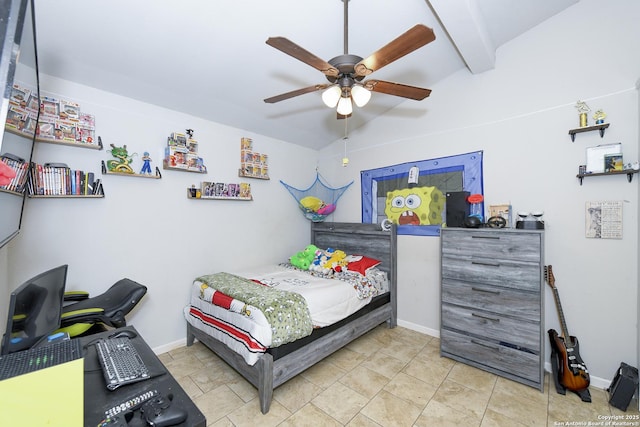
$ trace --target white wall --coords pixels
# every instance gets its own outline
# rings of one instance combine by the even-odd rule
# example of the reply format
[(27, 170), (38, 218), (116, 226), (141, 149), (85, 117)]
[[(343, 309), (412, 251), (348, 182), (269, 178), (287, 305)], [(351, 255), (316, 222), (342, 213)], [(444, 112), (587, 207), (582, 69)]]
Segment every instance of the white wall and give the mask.
[[(624, 176), (589, 178), (580, 186), (576, 175), (579, 165), (585, 163), (585, 147), (622, 141), (625, 160), (638, 160), (638, 93), (634, 86), (640, 74), (640, 31), (635, 18), (640, 15), (640, 3), (620, 0), (603, 4), (590, 0), (582, 1), (499, 49), (495, 69), (478, 75), (462, 71), (435, 86), (430, 97), (418, 105), (409, 101), (364, 128), (351, 133), (348, 143), (349, 166), (343, 169), (339, 164), (344, 152), (343, 142), (337, 142), (322, 152), (321, 167), (329, 170), (332, 181), (359, 180), (360, 171), (394, 164), (484, 150), (484, 186), (487, 205), (511, 202), (515, 211), (544, 210), (546, 223), (546, 264), (553, 265), (569, 331), (580, 340), (580, 352), (598, 385), (610, 380), (621, 361), (637, 366), (638, 250), (638, 174), (630, 184)], [(427, 332), (439, 332), (439, 238), (399, 236), (399, 321)], [(585, 201), (624, 200), (624, 235), (622, 240), (597, 240), (585, 238)], [(578, 134), (573, 144), (567, 130), (578, 127), (577, 100), (585, 100), (593, 110), (603, 108), (611, 125), (602, 140), (596, 132)], [(342, 198), (335, 220), (356, 221), (361, 218), (359, 196), (351, 193)], [(561, 330), (552, 294), (549, 288), (546, 292), (545, 329)]]
[[(149, 151), (153, 160), (152, 166), (160, 166), (163, 178), (159, 180), (100, 174), (100, 161), (114, 159), (107, 150), (100, 151), (42, 143), (37, 144), (33, 159), (39, 162), (64, 162), (74, 169), (93, 171), (103, 180), (106, 197), (102, 199), (27, 199), (22, 233), (7, 248), (9, 269), (8, 283), (2, 290), (4, 295), (30, 277), (49, 268), (65, 263), (69, 264), (67, 289), (86, 289), (96, 296), (122, 277), (127, 277), (148, 286), (148, 293), (129, 318), (153, 348), (185, 338), (185, 324), (181, 310), (187, 302), (191, 282), (199, 275), (224, 270), (230, 271), (249, 264), (287, 261), (288, 256), (309, 244), (309, 226), (293, 199), (279, 180), (301, 188), (309, 186), (315, 178), (317, 152), (241, 130), (194, 118), (181, 113), (124, 98), (44, 75), (41, 81), (41, 90), (80, 103), (83, 111), (95, 114), (97, 131), (106, 147), (126, 144), (129, 151), (138, 153), (133, 162), (136, 172), (141, 170), (141, 153)], [(199, 143), (199, 153), (204, 159), (209, 174), (201, 174), (162, 169), (163, 149), (171, 132), (183, 132), (187, 128), (192, 128)], [(218, 182), (250, 181), (254, 198), (251, 202), (233, 201), (189, 200), (186, 196), (186, 188), (203, 180)], [(270, 180), (240, 179), (240, 137), (252, 137), (255, 151), (269, 154)]]

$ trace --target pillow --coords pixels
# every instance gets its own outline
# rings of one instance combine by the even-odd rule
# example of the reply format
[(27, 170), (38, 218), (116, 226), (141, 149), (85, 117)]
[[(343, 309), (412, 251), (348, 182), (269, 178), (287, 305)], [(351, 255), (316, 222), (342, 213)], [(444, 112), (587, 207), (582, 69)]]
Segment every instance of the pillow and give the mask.
[(368, 270), (379, 265), (381, 261), (361, 255), (349, 255), (349, 261), (346, 268), (350, 271), (356, 272), (364, 276), (365, 276)]

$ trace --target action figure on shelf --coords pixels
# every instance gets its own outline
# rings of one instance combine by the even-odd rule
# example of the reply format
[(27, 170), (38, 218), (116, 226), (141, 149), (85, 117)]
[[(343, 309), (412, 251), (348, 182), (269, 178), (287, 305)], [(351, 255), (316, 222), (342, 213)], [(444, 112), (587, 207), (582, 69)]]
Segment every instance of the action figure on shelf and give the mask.
[(117, 160), (111, 160), (107, 161), (107, 167), (109, 171), (115, 172), (128, 173), (133, 174), (134, 172), (129, 163), (131, 162), (133, 155), (130, 157), (125, 144), (123, 147), (117, 147), (113, 144), (110, 144), (112, 148), (110, 152)]
[(150, 164), (152, 160), (150, 157), (149, 152), (144, 151), (143, 156), (142, 155), (143, 166), (140, 172), (140, 174), (146, 174), (144, 173), (151, 174), (152, 172)]
[(601, 108), (594, 113), (593, 118), (596, 122), (596, 124), (602, 124), (604, 123), (604, 119), (608, 116), (607, 115)]
[(588, 118), (587, 113), (591, 111), (591, 110), (587, 104), (583, 101), (577, 101), (575, 108), (577, 109), (579, 113), (579, 117), (580, 127), (586, 127), (588, 124)]

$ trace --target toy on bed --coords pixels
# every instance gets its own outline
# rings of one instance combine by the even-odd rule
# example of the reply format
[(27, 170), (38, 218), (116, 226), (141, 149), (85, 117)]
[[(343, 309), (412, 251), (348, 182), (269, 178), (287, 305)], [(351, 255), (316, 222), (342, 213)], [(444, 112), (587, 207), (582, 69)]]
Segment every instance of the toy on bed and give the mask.
[(300, 251), (293, 255), (289, 260), (292, 265), (303, 270), (308, 270), (316, 257), (316, 253), (319, 249), (314, 245), (309, 245), (302, 251)]
[(321, 175), (317, 173), (315, 182), (309, 188), (302, 190), (293, 187), (282, 181), (280, 181), (295, 199), (298, 203), (298, 206), (306, 217), (313, 222), (321, 222), (325, 220), (327, 216), (334, 212), (336, 208), (338, 200), (350, 185), (353, 184), (353, 181), (345, 186), (337, 188), (333, 188), (324, 183), (321, 179)]
[(335, 250), (331, 256), (326, 262), (325, 267), (337, 272), (341, 272), (343, 263), (347, 255), (344, 251), (340, 250)]

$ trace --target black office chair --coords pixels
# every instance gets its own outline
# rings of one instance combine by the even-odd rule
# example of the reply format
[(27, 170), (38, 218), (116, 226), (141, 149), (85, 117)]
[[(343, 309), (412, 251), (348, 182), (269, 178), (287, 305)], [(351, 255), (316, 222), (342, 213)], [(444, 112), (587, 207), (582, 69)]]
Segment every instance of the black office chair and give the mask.
[(70, 337), (74, 337), (104, 330), (108, 327), (117, 328), (126, 326), (125, 316), (133, 309), (147, 292), (147, 287), (132, 280), (126, 278), (118, 281), (102, 294), (95, 297), (90, 298), (88, 292), (82, 291), (69, 291), (65, 293), (61, 327), (57, 332), (67, 332)]

